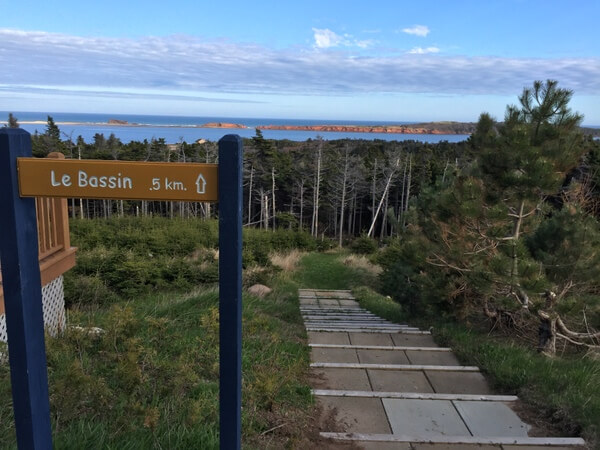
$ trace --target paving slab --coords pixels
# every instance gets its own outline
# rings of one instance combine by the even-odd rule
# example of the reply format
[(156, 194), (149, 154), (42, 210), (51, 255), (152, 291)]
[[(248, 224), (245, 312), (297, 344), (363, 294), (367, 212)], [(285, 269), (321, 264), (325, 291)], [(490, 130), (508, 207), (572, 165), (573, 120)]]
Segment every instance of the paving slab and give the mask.
[(533, 445), (535, 446), (515, 445), (503, 445), (501, 450), (566, 450), (581, 449), (585, 447), (577, 446), (541, 446)]
[(302, 305), (314, 305), (318, 304), (316, 298), (315, 299), (309, 298), (301, 298), (299, 301), (301, 306)]
[(530, 426), (521, 421), (517, 414), (505, 404), (501, 402), (458, 401), (457, 401), (453, 401), (454, 405), (465, 422), (470, 431), (473, 436), (494, 437), (500, 436), (513, 437), (527, 437)]
[(378, 441), (371, 442), (357, 441), (353, 443), (359, 448), (363, 450), (412, 450), (411, 443), (389, 442), (376, 442)]
[(334, 299), (323, 299), (319, 298), (318, 303), (322, 306), (340, 306), (340, 304), (338, 300)]
[(395, 334), (391, 336), (395, 346), (407, 346), (430, 347), (437, 347), (437, 345), (433, 339), (432, 335), (420, 335), (398, 334)]
[(314, 291), (301, 291), (300, 289), (299, 293), (299, 297), (309, 297), (316, 298), (316, 295)]
[(397, 371), (369, 369), (367, 371), (373, 391), (396, 392), (434, 393), (434, 391), (432, 387), (423, 372), (419, 371)]
[(426, 375), (436, 393), (461, 394), (491, 394), (493, 393), (483, 375), (478, 372), (456, 372), (448, 371), (444, 372), (426, 371)]
[(416, 436), (426, 438), (432, 436), (470, 436), (469, 431), (451, 401), (433, 400), (389, 399), (382, 400), (393, 434)]
[(311, 362), (321, 362), (344, 363), (356, 363), (360, 362), (357, 356), (357, 351), (353, 349), (323, 348), (313, 347), (311, 350)]
[(355, 351), (358, 355), (359, 362), (365, 364), (410, 364), (410, 362), (403, 351), (374, 350), (361, 350), (359, 349)]
[(309, 343), (320, 344), (328, 344), (349, 345), (350, 341), (347, 332), (319, 332), (309, 331), (308, 333), (307, 331)]
[[(471, 444), (452, 444), (444, 443), (442, 444), (438, 443), (434, 444), (430, 443), (425, 443), (419, 444), (415, 443), (411, 445), (413, 450), (501, 450), (502, 447), (499, 445), (493, 445)], [(550, 450), (547, 447), (546, 450)]]
[(311, 369), (313, 385), (318, 388), (326, 389), (347, 390), (372, 390), (371, 385), (365, 369), (348, 369), (326, 368), (324, 369)]
[(406, 351), (406, 355), (408, 358), (411, 364), (422, 365), (440, 365), (457, 366), (461, 365), (460, 363), (454, 354), (450, 352), (438, 352), (416, 351)]
[(356, 300), (348, 299), (341, 299), (340, 298), (339, 303), (342, 306), (347, 306), (345, 307), (352, 306), (358, 307), (360, 306), (358, 302)]
[(378, 345), (393, 346), (393, 341), (389, 334), (365, 333), (355, 332), (349, 335), (351, 345)]
[(352, 299), (353, 297), (350, 291), (344, 290), (315, 290), (316, 295), (320, 297), (329, 298), (348, 298)]
[(322, 405), (325, 411), (334, 410), (337, 423), (341, 425), (346, 432), (369, 433), (391, 433), (390, 429), (384, 408), (380, 399), (364, 398), (338, 397), (317, 397), (318, 403)]

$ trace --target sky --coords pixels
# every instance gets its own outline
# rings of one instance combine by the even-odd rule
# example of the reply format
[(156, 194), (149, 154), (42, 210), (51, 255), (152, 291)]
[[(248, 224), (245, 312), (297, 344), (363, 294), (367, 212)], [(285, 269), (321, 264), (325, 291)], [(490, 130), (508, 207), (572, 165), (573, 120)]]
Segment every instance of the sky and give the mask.
[(585, 125), (600, 125), (600, 0), (521, 0), (431, 1), (373, 0), (369, 2), (326, 0), (280, 1), (129, 0), (77, 1), (0, 0), (0, 111), (74, 112), (229, 117), (394, 121), (427, 121), (442, 120), (475, 121), (484, 110), (501, 121), (507, 104), (518, 104), (518, 95), (535, 80), (557, 79), (560, 87), (574, 90), (572, 108), (584, 115)]

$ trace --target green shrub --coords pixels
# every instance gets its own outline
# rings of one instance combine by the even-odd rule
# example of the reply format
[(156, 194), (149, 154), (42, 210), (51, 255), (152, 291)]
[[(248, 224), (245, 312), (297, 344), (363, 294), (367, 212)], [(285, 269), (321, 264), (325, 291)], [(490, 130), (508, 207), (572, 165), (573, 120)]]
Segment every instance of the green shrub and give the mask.
[(362, 235), (353, 241), (350, 247), (353, 252), (359, 254), (371, 254), (375, 252), (378, 247), (377, 242), (373, 239), (365, 235)]
[(112, 291), (98, 275), (89, 276), (85, 275), (78, 275), (72, 271), (66, 273), (64, 277), (64, 284), (65, 306), (68, 307), (75, 305), (83, 305), (94, 304), (99, 305), (111, 303), (117, 301), (119, 297)]

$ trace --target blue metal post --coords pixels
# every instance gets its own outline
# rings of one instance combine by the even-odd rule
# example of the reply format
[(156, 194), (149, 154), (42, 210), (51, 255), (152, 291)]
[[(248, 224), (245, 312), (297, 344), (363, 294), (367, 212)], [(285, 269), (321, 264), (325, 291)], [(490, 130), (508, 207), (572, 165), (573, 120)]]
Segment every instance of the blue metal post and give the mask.
[(220, 449), (225, 450), (239, 450), (241, 446), (241, 390), (242, 308), (242, 179), (243, 147), (241, 138), (236, 135), (226, 135), (219, 142), (218, 190), (219, 202), (219, 283), (220, 297), (219, 306), (220, 328)]
[(18, 449), (52, 449), (52, 443), (42, 305), (41, 282), (38, 257), (38, 245), (35, 200), (31, 198), (19, 198), (16, 157), (31, 156), (31, 135), (22, 129), (0, 129), (0, 252), (10, 363), (13, 404)]

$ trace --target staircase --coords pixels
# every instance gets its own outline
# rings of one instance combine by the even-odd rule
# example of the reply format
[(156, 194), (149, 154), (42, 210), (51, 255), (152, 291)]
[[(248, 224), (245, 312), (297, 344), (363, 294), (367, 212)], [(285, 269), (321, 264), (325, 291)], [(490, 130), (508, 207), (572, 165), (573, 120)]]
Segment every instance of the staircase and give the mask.
[(348, 290), (324, 290), (300, 289), (299, 294), (301, 311), (305, 324), (311, 349), (311, 365), (313, 376), (313, 393), (327, 415), (333, 415), (337, 424), (343, 431), (322, 431), (321, 436), (335, 441), (350, 442), (363, 449), (491, 449), (513, 450), (547, 448), (558, 449), (585, 448), (585, 441), (579, 438), (529, 437), (530, 426), (523, 422), (511, 407), (519, 399), (515, 396), (494, 395), (477, 367), (460, 365), (450, 348), (437, 347), (429, 332), (408, 326), (391, 323), (361, 308)]

